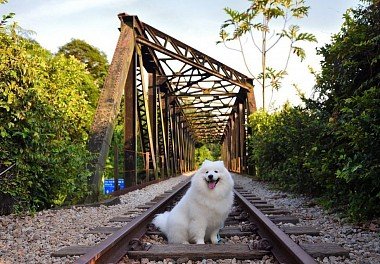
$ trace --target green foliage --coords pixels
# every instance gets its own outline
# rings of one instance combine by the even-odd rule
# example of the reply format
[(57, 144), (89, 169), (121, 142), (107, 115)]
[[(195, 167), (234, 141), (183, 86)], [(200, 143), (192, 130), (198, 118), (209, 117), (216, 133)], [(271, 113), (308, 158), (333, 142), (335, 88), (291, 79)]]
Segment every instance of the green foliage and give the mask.
[(96, 106), (99, 95), (99, 91), (103, 88), (104, 83), (107, 73), (109, 65), (107, 59), (106, 54), (95, 47), (89, 44), (82, 40), (76, 39), (72, 39), (72, 40), (59, 48), (58, 54), (63, 54), (67, 57), (73, 56), (74, 57), (86, 65), (86, 68), (94, 78), (99, 89), (95, 90), (85, 90), (89, 97), (89, 100), (93, 106)]
[(206, 144), (196, 148), (195, 151), (195, 160), (197, 165), (200, 166), (203, 162), (205, 160), (212, 160), (210, 161), (218, 160), (220, 159), (221, 151), (221, 146), (218, 144), (213, 144), (209, 143), (211, 144)]
[(313, 195), (329, 207), (333, 206), (339, 209), (353, 220), (361, 220), (379, 216), (380, 208), (380, 161), (380, 145), (379, 141), (380, 131), (380, 88), (380, 59), (380, 26), (378, 22), (380, 18), (379, 4), (375, 4), (345, 13), (345, 21), (340, 32), (334, 36), (331, 43), (319, 50), (324, 57), (321, 74), (317, 78), (316, 90), (318, 98), (305, 100), (306, 106), (293, 108), (286, 106), (281, 111), (271, 114), (264, 112), (258, 112), (250, 116), (249, 123), (252, 132), (249, 141), (250, 162), (256, 167), (256, 173), (259, 178), (276, 182), (285, 189)]
[(319, 124), (315, 116), (309, 113), (305, 109), (299, 108), (293, 108), (289, 106), (285, 106), (283, 110), (272, 114), (263, 111), (259, 111), (249, 117), (249, 124), (252, 132), (249, 138), (249, 151), (250, 153), (249, 162), (255, 165), (257, 176), (262, 179), (272, 181), (276, 181), (283, 188), (298, 192), (302, 192), (310, 194), (316, 194), (320, 189), (320, 185), (315, 184), (311, 171), (305, 164), (304, 158), (308, 155), (308, 150), (307, 145), (312, 144), (320, 131)]
[(380, 171), (379, 167), (380, 147), (379, 141), (380, 91), (379, 87), (380, 81), (380, 26), (378, 22), (380, 18), (379, 1), (367, 7), (361, 7), (356, 10), (350, 10), (344, 15), (345, 21), (339, 33), (333, 36), (331, 44), (327, 45), (318, 52), (325, 57), (322, 63), (322, 72), (317, 81), (316, 89), (320, 96), (315, 102), (310, 102), (309, 107), (314, 110), (319, 109), (318, 105), (322, 105), (322, 115), (329, 119), (327, 124), (329, 134), (325, 133), (321, 136), (330, 136), (335, 140), (328, 145), (330, 148), (327, 152), (330, 158), (324, 163), (333, 169), (334, 176), (345, 184), (347, 188), (343, 190), (336, 187), (337, 198), (346, 197), (345, 201), (348, 206), (348, 213), (357, 218), (376, 215), (380, 208), (380, 181), (378, 177)]
[(211, 151), (204, 145), (199, 148), (196, 148), (195, 151), (195, 157), (196, 163), (199, 167), (203, 162), (203, 161), (207, 159), (209, 160), (213, 160), (211, 153)]
[(0, 164), (4, 165), (16, 163), (11, 177), (3, 179), (0, 183), (0, 193), (12, 196), (15, 201), (14, 208), (37, 210), (69, 202), (76, 203), (87, 195), (87, 180), (89, 176), (86, 166), (92, 155), (85, 149), (89, 129), (95, 109), (90, 104), (84, 91), (97, 88), (91, 75), (87, 73), (83, 64), (72, 58), (66, 58), (61, 55), (54, 56), (35, 42), (20, 37), (14, 32), (10, 34), (0, 33)]

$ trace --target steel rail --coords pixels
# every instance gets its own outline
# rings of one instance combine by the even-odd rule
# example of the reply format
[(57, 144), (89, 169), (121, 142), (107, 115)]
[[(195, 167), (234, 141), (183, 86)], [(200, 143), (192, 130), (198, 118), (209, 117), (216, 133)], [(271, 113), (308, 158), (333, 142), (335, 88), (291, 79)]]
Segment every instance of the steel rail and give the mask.
[[(133, 247), (130, 242), (140, 238), (146, 233), (148, 225), (153, 219), (154, 215), (165, 210), (168, 205), (172, 202), (173, 198), (186, 188), (190, 183), (190, 178), (179, 184), (175, 190), (166, 197), (160, 200), (154, 205), (146, 211), (113, 234), (99, 244), (92, 248), (85, 254), (75, 261), (76, 264), (101, 263), (116, 263), (122, 259)], [(257, 233), (262, 239), (266, 239), (270, 241), (272, 246), (271, 252), (279, 263), (315, 264), (317, 262), (308, 254), (287, 235), (282, 231), (267, 217), (246, 198), (236, 190), (234, 191), (236, 201), (249, 215), (249, 220), (255, 224), (258, 228)]]
[(140, 238), (145, 234), (148, 225), (152, 220), (155, 214), (165, 210), (166, 207), (178, 193), (185, 189), (190, 183), (190, 178), (179, 184), (179, 186), (174, 191), (154, 205), (146, 211), (113, 234), (96, 246), (90, 249), (86, 254), (82, 256), (73, 263), (77, 264), (110, 263), (116, 263), (124, 257), (130, 249), (130, 241), (136, 238)]
[(281, 263), (304, 264), (316, 264), (317, 262), (287, 235), (281, 230), (272, 221), (253, 205), (242, 195), (238, 191), (234, 190), (235, 197), (240, 204), (243, 205), (245, 210), (247, 210), (249, 214), (253, 216), (252, 221), (258, 228), (258, 234), (262, 237), (260, 238), (265, 238), (272, 242), (273, 247), (272, 252), (276, 259)]

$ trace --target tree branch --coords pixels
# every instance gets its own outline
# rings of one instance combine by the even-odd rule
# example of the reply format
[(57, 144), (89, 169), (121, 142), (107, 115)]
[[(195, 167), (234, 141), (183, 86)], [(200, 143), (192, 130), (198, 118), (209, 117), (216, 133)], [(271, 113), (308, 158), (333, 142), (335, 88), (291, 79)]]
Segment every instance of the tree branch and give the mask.
[[(285, 15), (284, 22), (282, 30), (283, 31), (285, 30), (286, 26), (290, 19), (288, 17), (288, 10)], [(267, 52), (273, 48), (279, 41), (283, 36), (280, 34), (278, 38), (267, 50)]]
[(230, 47), (228, 47), (225, 40), (223, 40), (223, 43), (226, 48), (234, 51), (242, 53), (242, 51), (241, 50)]
[(252, 41), (254, 45), (259, 51), (261, 54), (262, 52), (262, 51), (258, 45), (256, 43), (253, 36), (252, 30), (249, 30), (251, 37)]

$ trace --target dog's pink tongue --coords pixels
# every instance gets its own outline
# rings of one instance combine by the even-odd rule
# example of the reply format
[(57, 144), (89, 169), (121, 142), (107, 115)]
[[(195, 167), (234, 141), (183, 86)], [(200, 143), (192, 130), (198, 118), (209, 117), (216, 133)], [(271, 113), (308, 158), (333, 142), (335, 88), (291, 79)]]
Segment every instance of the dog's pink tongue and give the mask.
[(216, 184), (216, 183), (214, 180), (213, 182), (209, 182), (208, 184), (208, 188), (213, 189), (215, 188)]

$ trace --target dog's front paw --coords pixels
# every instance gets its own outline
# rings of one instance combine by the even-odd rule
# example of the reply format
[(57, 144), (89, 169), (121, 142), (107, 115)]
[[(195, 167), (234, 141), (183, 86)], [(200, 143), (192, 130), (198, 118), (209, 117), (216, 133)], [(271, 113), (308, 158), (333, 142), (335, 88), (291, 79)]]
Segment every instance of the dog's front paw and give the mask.
[(211, 243), (214, 244), (218, 244), (219, 243), (219, 239), (218, 241), (217, 237), (213, 237), (212, 239), (211, 237)]
[(198, 240), (197, 239), (196, 244), (205, 244), (204, 240)]
[(213, 244), (217, 244), (221, 243), (221, 239), (219, 234), (218, 234), (215, 236), (211, 237), (211, 243)]

